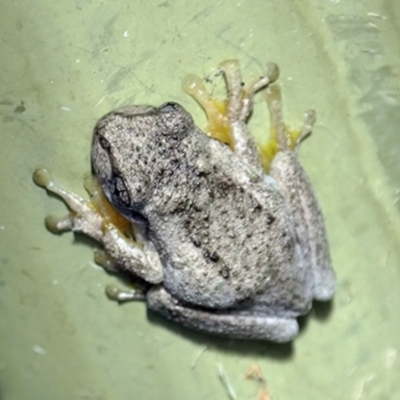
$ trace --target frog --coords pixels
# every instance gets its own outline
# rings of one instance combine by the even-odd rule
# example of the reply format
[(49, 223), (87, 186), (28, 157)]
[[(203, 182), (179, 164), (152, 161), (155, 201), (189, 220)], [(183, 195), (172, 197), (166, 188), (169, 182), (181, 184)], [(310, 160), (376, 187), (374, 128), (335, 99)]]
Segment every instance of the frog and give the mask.
[[(298, 317), (308, 313), (314, 301), (330, 301), (336, 292), (336, 277), (332, 265), (324, 218), (310, 180), (299, 160), (299, 146), (310, 135), (316, 118), (315, 110), (306, 111), (301, 129), (292, 132), (283, 121), (281, 90), (277, 82), (280, 70), (276, 64), (268, 64), (261, 75), (247, 86), (242, 82), (240, 66), (238, 60), (226, 60), (218, 67), (226, 82), (227, 100), (220, 102), (209, 95), (200, 78), (190, 75), (184, 81), (185, 90), (197, 100), (206, 112), (209, 124), (206, 132), (197, 127), (190, 113), (178, 103), (167, 102), (159, 106), (131, 105), (118, 108), (99, 119), (94, 128), (91, 149), (91, 161), (94, 178), (86, 187), (92, 200), (87, 200), (66, 189), (55, 180), (47, 169), (37, 169), (33, 175), (33, 182), (60, 197), (72, 211), (67, 216), (58, 219), (47, 217), (46, 226), (52, 232), (70, 231), (83, 233), (99, 242), (104, 249), (96, 251), (95, 260), (108, 271), (139, 279), (143, 284), (130, 289), (122, 290), (112, 286), (105, 290), (109, 297), (120, 302), (135, 300), (145, 301), (148, 309), (190, 329), (234, 339), (261, 340), (283, 343), (291, 342), (299, 333)], [(271, 139), (268, 145), (258, 145), (250, 132), (248, 123), (256, 93), (264, 93), (271, 119)]]

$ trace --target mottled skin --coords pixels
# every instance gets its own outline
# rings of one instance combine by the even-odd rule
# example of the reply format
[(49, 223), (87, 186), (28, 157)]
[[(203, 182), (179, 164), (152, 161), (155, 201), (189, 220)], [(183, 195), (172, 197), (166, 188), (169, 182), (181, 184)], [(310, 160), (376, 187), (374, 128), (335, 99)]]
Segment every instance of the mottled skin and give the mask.
[(147, 222), (146, 236), (155, 246), (163, 266), (163, 286), (173, 296), (189, 303), (204, 307), (220, 309), (242, 307), (243, 302), (263, 308), (291, 316), (308, 311), (311, 289), (299, 246), (296, 242), (292, 218), (284, 197), (274, 184), (268, 184), (225, 145), (208, 137), (195, 126), (189, 114), (177, 104), (167, 104), (157, 108), (131, 107), (116, 111), (102, 118), (96, 126), (92, 149), (92, 157), (94, 170), (109, 200), (127, 217), (132, 213), (139, 213)]
[[(130, 106), (113, 111), (99, 120), (95, 127), (92, 148), (92, 163), (95, 174), (109, 201), (132, 223), (136, 240), (141, 243), (140, 248), (121, 234), (114, 225), (102, 223), (102, 217), (86, 202), (56, 185), (44, 171), (37, 171), (34, 178), (36, 182), (61, 196), (76, 213), (54, 223), (54, 230), (70, 229), (88, 234), (101, 242), (111, 260), (108, 266), (117, 271), (127, 271), (147, 281), (152, 286), (144, 295), (133, 292), (132, 298), (144, 297), (149, 308), (188, 327), (235, 338), (262, 339), (285, 342), (294, 338), (298, 331), (297, 316), (307, 313), (314, 299), (327, 300), (333, 296), (335, 289), (335, 277), (331, 267), (323, 219), (310, 183), (298, 160), (297, 152), (285, 145), (286, 140), (281, 138), (281, 148), (271, 165), (270, 176), (264, 174), (256, 153), (256, 147), (245, 123), (251, 109), (254, 92), (274, 79), (262, 77), (264, 84), (255, 86), (246, 99), (234, 92), (240, 83), (226, 70), (229, 92), (229, 119), (236, 145), (234, 153), (227, 145), (207, 136), (195, 126), (191, 116), (178, 104), (167, 103), (157, 108), (149, 106)], [(118, 300), (125, 300), (124, 294), (114, 293)]]

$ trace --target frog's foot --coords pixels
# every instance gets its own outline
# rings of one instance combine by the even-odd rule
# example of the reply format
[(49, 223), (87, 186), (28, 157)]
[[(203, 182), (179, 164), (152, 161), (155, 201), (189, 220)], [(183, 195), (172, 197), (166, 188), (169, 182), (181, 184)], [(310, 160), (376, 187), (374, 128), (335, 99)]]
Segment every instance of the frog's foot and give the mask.
[(133, 227), (136, 232), (131, 236), (141, 239), (142, 243), (138, 244), (120, 229), (126, 228), (125, 223), (120, 222), (120, 217), (115, 216), (116, 212), (100, 192), (100, 188), (92, 182), (86, 181), (86, 187), (93, 201), (87, 201), (74, 193), (67, 190), (57, 183), (46, 169), (37, 169), (32, 176), (35, 183), (60, 197), (72, 211), (67, 216), (57, 219), (53, 217), (46, 218), (46, 227), (52, 232), (57, 233), (67, 230), (84, 233), (102, 244), (108, 256), (108, 260), (102, 259), (100, 253), (95, 256), (105, 268), (111, 271), (125, 271), (133, 274), (152, 284), (160, 283), (163, 277), (162, 268), (158, 255), (152, 244), (146, 240), (138, 227)]
[(179, 302), (175, 299), (161, 286), (156, 286), (147, 291), (147, 304), (149, 309), (155, 311), (176, 322), (189, 328), (221, 336), (239, 339), (253, 339), (273, 341), (279, 343), (283, 343), (291, 341), (298, 333), (299, 328), (296, 319), (289, 319), (256, 315), (235, 313), (234, 311), (208, 311), (189, 307)]
[(276, 84), (269, 85), (265, 92), (267, 103), (269, 109), (271, 125), (271, 131), (270, 140), (263, 145), (260, 145), (260, 158), (264, 169), (268, 174), (270, 165), (276, 154), (280, 151), (285, 151), (292, 150), (297, 151), (301, 143), (307, 136), (311, 134), (313, 126), (316, 120), (316, 114), (315, 110), (308, 110), (304, 115), (303, 123), (300, 129), (295, 129), (291, 130), (284, 122), (282, 108), (282, 100), (281, 91), (279, 85), (275, 83)]
[(248, 87), (244, 87), (241, 75), (239, 63), (237, 60), (228, 60), (221, 63), (220, 67), (224, 74), (226, 82), (228, 94), (227, 103), (227, 116), (231, 124), (237, 121), (247, 122), (246, 121), (252, 111), (254, 96), (259, 90), (265, 88), (278, 79), (279, 75), (279, 69), (277, 65), (273, 63), (267, 65), (264, 74), (252, 82)]
[(258, 171), (262, 171), (259, 160), (257, 147), (246, 126), (246, 122), (252, 110), (254, 96), (256, 92), (266, 87), (277, 79), (279, 75), (279, 70), (276, 64), (269, 64), (264, 74), (253, 82), (246, 88), (242, 81), (239, 63), (237, 60), (229, 60), (220, 64), (220, 68), (224, 75), (227, 89), (227, 100), (223, 102), (213, 99), (207, 91), (200, 78), (192, 75), (185, 78), (184, 85), (185, 89), (202, 107), (206, 112), (209, 124), (205, 131), (211, 136), (229, 145), (233, 151)]
[(76, 232), (81, 232), (102, 243), (103, 231), (103, 220), (101, 216), (95, 209), (92, 204), (74, 193), (65, 189), (54, 180), (48, 170), (44, 169), (37, 169), (33, 175), (33, 179), (36, 184), (57, 195), (67, 204), (71, 211), (67, 216), (58, 219), (52, 216), (47, 217), (45, 221), (47, 227), (51, 232), (56, 233), (68, 230)]

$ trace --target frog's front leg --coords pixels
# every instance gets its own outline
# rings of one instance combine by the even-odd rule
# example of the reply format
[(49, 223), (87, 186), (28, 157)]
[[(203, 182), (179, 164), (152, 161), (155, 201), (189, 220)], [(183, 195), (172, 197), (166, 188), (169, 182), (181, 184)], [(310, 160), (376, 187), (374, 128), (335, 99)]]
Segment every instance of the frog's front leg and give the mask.
[(253, 108), (253, 101), (255, 93), (262, 88), (267, 86), (278, 78), (279, 74), (278, 67), (274, 64), (267, 68), (266, 74), (255, 81), (246, 89), (243, 86), (238, 60), (228, 60), (219, 65), (224, 74), (226, 82), (228, 95), (227, 102), (227, 116), (230, 123), (230, 131), (233, 141), (233, 145), (235, 153), (255, 169), (261, 175), (264, 173), (258, 155), (258, 149), (255, 142), (248, 129), (246, 122)]
[(107, 256), (100, 252), (97, 252), (96, 257), (100, 264), (107, 269), (111, 271), (125, 271), (133, 274), (143, 279), (149, 283), (156, 284), (162, 282), (163, 278), (163, 272), (160, 260), (152, 244), (148, 242), (138, 229), (136, 229), (135, 238), (141, 240), (140, 245), (124, 235), (119, 229), (97, 210), (94, 204), (67, 190), (57, 183), (46, 169), (37, 169), (33, 175), (33, 179), (36, 184), (59, 196), (68, 206), (72, 211), (65, 217), (58, 219), (51, 217), (47, 217), (45, 221), (47, 228), (54, 233), (58, 233), (66, 230), (70, 230), (76, 232), (81, 232), (101, 243), (104, 247)]
[(147, 305), (149, 309), (157, 312), (169, 319), (189, 328), (217, 335), (238, 339), (250, 339), (267, 340), (279, 343), (283, 343), (291, 341), (298, 333), (299, 328), (296, 319), (277, 317), (271, 317), (261, 314), (252, 314), (233, 310), (229, 311), (225, 310), (215, 311), (204, 310), (191, 307), (180, 302), (169, 294), (161, 285), (151, 288), (147, 293)]

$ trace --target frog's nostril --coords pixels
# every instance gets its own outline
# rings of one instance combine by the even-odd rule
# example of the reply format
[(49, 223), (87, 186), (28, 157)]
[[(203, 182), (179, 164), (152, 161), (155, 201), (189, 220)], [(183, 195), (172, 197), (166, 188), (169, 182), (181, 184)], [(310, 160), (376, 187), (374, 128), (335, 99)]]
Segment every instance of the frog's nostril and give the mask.
[(102, 148), (108, 152), (109, 151), (111, 147), (109, 141), (102, 136), (100, 136), (99, 139), (99, 143)]

